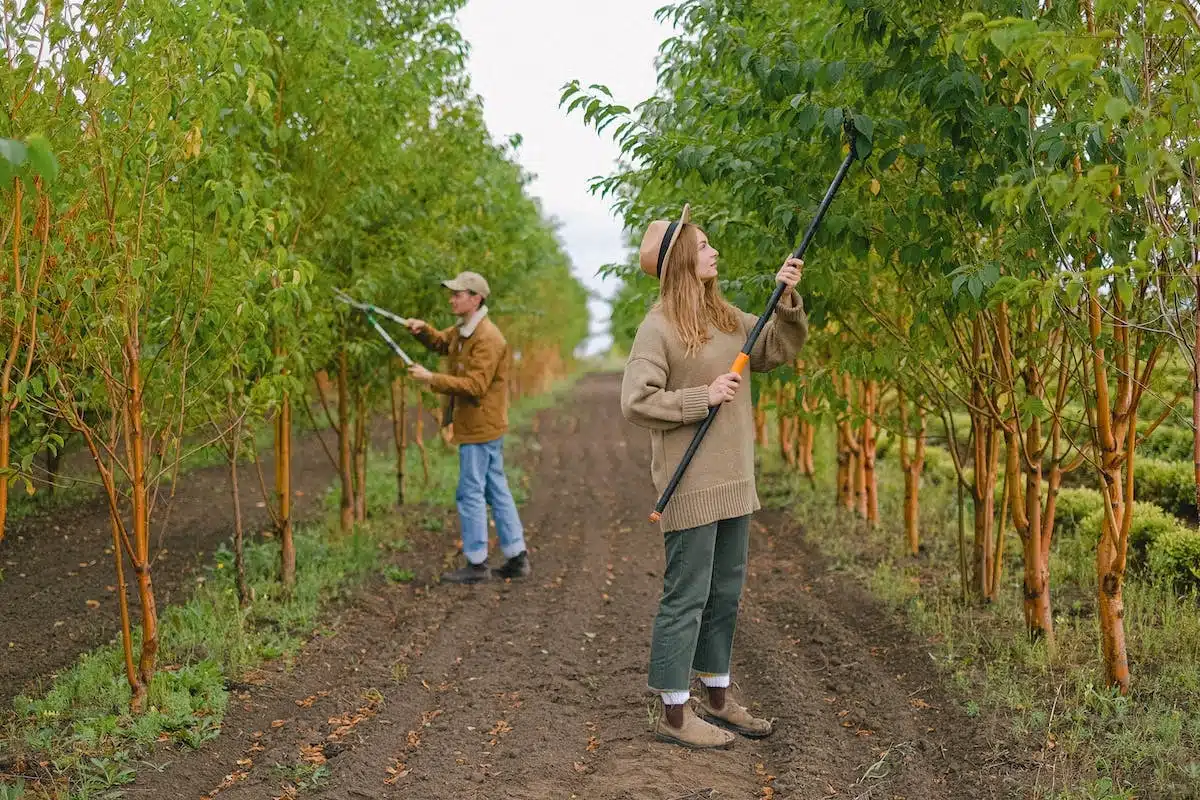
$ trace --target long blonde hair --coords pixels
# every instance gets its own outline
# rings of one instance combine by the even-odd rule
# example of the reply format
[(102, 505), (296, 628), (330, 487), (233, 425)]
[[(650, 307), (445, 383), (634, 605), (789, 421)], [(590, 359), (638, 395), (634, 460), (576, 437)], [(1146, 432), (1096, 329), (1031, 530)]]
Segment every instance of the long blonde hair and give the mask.
[(733, 333), (738, 327), (737, 311), (722, 295), (715, 278), (702, 281), (696, 274), (700, 231), (696, 225), (684, 223), (663, 271), (658, 305), (672, 324), (685, 347), (686, 356), (694, 356), (711, 338), (709, 331), (710, 325), (726, 333)]

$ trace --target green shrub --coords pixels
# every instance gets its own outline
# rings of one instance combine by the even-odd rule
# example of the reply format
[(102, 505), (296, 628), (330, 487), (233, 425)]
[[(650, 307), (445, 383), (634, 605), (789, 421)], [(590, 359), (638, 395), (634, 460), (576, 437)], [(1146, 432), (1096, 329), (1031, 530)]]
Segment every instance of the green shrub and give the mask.
[(1190, 461), (1166, 461), (1154, 459), (1137, 459), (1135, 463), (1134, 472), (1135, 492), (1138, 500), (1155, 503), (1167, 511), (1181, 517), (1193, 517), (1196, 512), (1194, 467)]
[(1061, 490), (1057, 496), (1055, 510), (1055, 534), (1071, 535), (1078, 532), (1082, 522), (1088, 517), (1103, 512), (1103, 500), (1100, 491), (1084, 488), (1067, 488)]
[(935, 485), (948, 484), (952, 486), (956, 478), (956, 473), (952, 457), (948, 451), (940, 448), (930, 447), (926, 449), (923, 474)]
[(1190, 461), (1193, 456), (1193, 433), (1191, 429), (1165, 425), (1159, 425), (1141, 445), (1138, 449), (1138, 453), (1155, 458), (1171, 461)]
[(1182, 528), (1162, 533), (1151, 545), (1149, 553), (1149, 571), (1156, 579), (1181, 587), (1200, 588), (1200, 532), (1192, 529)]
[[(1143, 562), (1148, 550), (1161, 535), (1183, 529), (1180, 520), (1153, 503), (1135, 502), (1131, 529), (1129, 536), (1129, 550), (1131, 562)], [(1078, 526), (1079, 534), (1093, 541), (1099, 541), (1105, 512), (1101, 509), (1088, 516)]]

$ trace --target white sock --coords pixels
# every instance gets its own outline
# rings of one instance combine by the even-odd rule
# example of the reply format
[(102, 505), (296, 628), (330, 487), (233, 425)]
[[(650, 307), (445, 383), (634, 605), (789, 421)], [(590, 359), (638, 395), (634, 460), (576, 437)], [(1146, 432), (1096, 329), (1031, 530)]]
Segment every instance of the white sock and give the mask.
[(683, 705), (690, 699), (690, 691), (675, 691), (673, 692), (662, 692), (661, 696), (665, 705)]
[(728, 688), (731, 682), (729, 674), (714, 676), (701, 676), (700, 680), (706, 687), (713, 688)]

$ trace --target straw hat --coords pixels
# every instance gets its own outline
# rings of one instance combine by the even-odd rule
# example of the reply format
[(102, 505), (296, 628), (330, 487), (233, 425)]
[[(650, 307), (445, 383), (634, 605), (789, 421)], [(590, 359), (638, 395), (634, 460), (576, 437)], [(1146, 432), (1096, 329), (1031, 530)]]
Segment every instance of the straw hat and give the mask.
[(668, 263), (670, 254), (682, 230), (682, 226), (690, 221), (690, 206), (685, 203), (679, 221), (656, 220), (651, 222), (643, 238), (640, 248), (640, 263), (642, 271), (655, 279), (661, 279), (662, 273)]

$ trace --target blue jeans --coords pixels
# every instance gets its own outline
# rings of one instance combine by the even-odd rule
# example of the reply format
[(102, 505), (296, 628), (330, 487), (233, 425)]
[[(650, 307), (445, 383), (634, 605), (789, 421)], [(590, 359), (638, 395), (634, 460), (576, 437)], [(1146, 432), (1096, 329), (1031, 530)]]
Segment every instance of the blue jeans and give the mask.
[(485, 563), (488, 555), (488, 530), (487, 507), (491, 507), (501, 546), (506, 558), (511, 558), (526, 550), (521, 521), (504, 472), (503, 459), (503, 436), (493, 441), (476, 444), (464, 444), (459, 446), (460, 468), (456, 499), (460, 522), (464, 556), (473, 564)]

